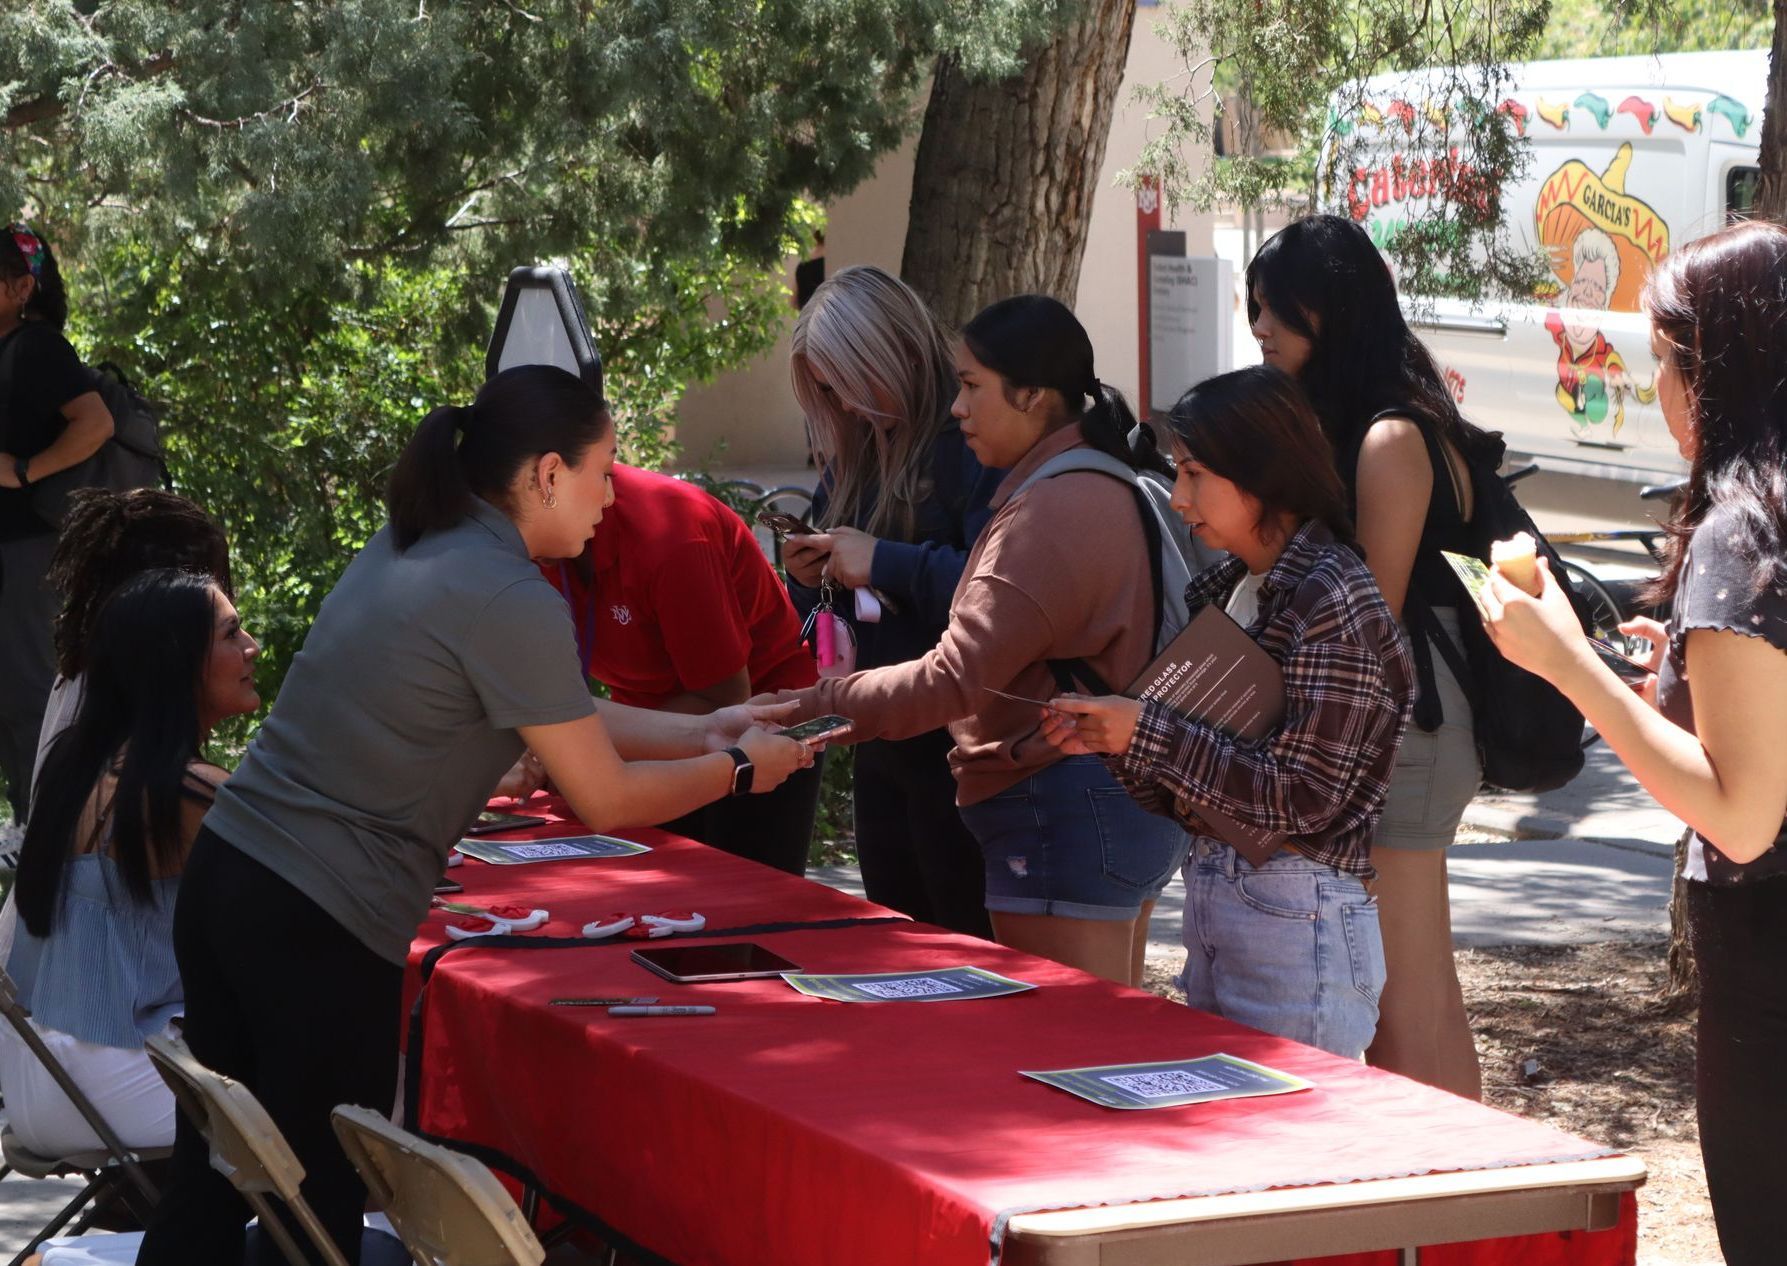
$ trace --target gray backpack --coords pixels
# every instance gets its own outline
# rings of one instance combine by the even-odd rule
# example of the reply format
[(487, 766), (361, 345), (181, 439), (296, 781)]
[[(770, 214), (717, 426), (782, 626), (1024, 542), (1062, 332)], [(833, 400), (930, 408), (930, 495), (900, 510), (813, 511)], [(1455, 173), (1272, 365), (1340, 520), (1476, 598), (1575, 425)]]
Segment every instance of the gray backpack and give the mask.
[[(1167, 476), (1154, 470), (1137, 471), (1118, 458), (1094, 448), (1079, 445), (1047, 460), (1026, 478), (1013, 495), (1018, 496), (1038, 481), (1073, 471), (1094, 471), (1126, 483), (1132, 490), (1140, 516), (1150, 564), (1150, 576), (1156, 614), (1153, 647), (1155, 654), (1164, 649), (1189, 621), (1185, 592), (1192, 577), (1225, 556), (1196, 542), (1169, 502), (1173, 485)], [(1063, 692), (1087, 688), (1099, 696), (1115, 692), (1082, 658), (1047, 661)]]

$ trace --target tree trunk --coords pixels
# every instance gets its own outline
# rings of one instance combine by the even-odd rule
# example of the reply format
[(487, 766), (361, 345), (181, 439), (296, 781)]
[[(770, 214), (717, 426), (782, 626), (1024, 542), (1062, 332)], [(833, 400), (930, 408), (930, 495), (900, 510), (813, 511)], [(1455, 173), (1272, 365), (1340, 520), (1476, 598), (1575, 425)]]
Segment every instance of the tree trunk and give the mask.
[(1670, 928), (1666, 959), (1668, 973), (1661, 1005), (1665, 1014), (1682, 1014), (1693, 1009), (1697, 1000), (1697, 972), (1687, 931), (1685, 907), (1685, 880), (1681, 878), (1692, 830), (1685, 830), (1675, 844), (1671, 899), (1669, 908)]
[(1773, 0), (1774, 23), (1766, 101), (1760, 141), (1760, 185), (1755, 212), (1756, 218), (1787, 222), (1787, 0)]
[(1023, 73), (998, 82), (970, 81), (950, 58), (939, 61), (918, 147), (902, 268), (902, 277), (930, 302), (947, 325), (961, 325), (988, 302), (1017, 293), (1040, 291), (1073, 305), (1114, 106), (1128, 53), (1137, 0), (1083, 0), (1082, 15), (1045, 46), (1026, 52)]

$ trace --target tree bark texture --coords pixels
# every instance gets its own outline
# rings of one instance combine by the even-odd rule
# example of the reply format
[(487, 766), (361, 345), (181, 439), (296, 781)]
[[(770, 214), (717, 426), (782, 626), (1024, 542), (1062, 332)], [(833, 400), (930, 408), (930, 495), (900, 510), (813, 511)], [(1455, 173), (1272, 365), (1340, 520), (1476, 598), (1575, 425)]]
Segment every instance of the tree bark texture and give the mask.
[(990, 301), (1024, 292), (1047, 293), (1073, 305), (1114, 106), (1121, 85), (1135, 14), (1135, 0), (1084, 0), (1079, 16), (1046, 45), (1026, 52), (1023, 72), (1002, 81), (970, 81), (950, 58), (939, 61), (917, 151), (902, 274), (949, 326), (959, 326)]
[(1698, 997), (1697, 971), (1686, 924), (1685, 899), (1685, 881), (1682, 877), (1692, 830), (1688, 828), (1677, 840), (1674, 851), (1671, 898), (1669, 907), (1670, 929), (1666, 953), (1667, 979), (1660, 1003), (1664, 1014), (1683, 1014), (1693, 1009)]
[(1756, 217), (1787, 223), (1787, 0), (1773, 0), (1774, 23), (1766, 100), (1760, 142), (1760, 184), (1755, 212)]

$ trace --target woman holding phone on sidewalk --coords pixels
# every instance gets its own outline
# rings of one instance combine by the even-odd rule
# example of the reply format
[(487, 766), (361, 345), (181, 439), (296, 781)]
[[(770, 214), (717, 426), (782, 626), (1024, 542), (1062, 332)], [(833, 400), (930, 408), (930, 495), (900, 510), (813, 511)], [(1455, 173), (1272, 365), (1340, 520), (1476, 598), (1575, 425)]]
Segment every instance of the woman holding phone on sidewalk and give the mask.
[[(615, 436), (605, 402), (576, 376), (549, 366), (518, 366), (489, 379), (472, 405), (433, 410), (403, 451), (389, 486), (390, 522), (361, 551), (324, 603), (266, 721), (206, 818), (184, 870), (172, 932), (186, 999), (185, 1037), (200, 1062), (249, 1086), (302, 1161), (307, 1199), (350, 1263), (358, 1260), (364, 1189), (333, 1135), (328, 1115), (341, 1102), (387, 1111), (395, 1095), (402, 978), (408, 949), (453, 847), (525, 746), (533, 752), (579, 819), (594, 830), (659, 822), (726, 795), (768, 791), (814, 758), (804, 745), (750, 726), (775, 712), (742, 706), (699, 718), (641, 711), (592, 701), (580, 666), (570, 614), (535, 562), (578, 555), (607, 507)], [(175, 1183), (159, 1205), (137, 1261), (147, 1265), (240, 1262), (248, 1207), (210, 1163), (205, 1139), (183, 1118), (175, 1140)]]
[(1642, 304), (1651, 320), (1659, 402), (1691, 476), (1670, 529), (1670, 552), (1655, 595), (1673, 614), (1668, 628), (1653, 627), (1655, 685), (1640, 696), (1620, 681), (1584, 640), (1568, 600), (1540, 559), (1539, 593), (1533, 598), (1495, 574), (1487, 588), (1487, 626), (1504, 656), (1557, 685), (1652, 795), (1693, 829), (1684, 870), (1686, 914), (1699, 980), (1696, 1091), (1701, 1146), (1721, 1247), (1730, 1266), (1779, 1263), (1786, 1238), (1787, 1100), (1779, 1081), (1787, 1056), (1787, 744), (1780, 740), (1787, 709), (1787, 362), (1787, 227), (1752, 221), (1696, 241), (1666, 256), (1647, 281)]

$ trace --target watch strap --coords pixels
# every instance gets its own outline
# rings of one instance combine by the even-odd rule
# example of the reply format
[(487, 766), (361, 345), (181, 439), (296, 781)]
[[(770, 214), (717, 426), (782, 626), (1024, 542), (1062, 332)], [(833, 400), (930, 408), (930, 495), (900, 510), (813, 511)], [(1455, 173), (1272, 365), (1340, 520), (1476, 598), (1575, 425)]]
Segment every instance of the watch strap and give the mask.
[(731, 758), (734, 764), (731, 790), (730, 794), (734, 796), (745, 795), (751, 791), (754, 777), (754, 767), (748, 756), (741, 748), (734, 746), (725, 749), (725, 754)]
[(28, 473), (29, 457), (16, 457), (14, 461), (14, 472), (21, 490), (30, 487), (31, 483)]

